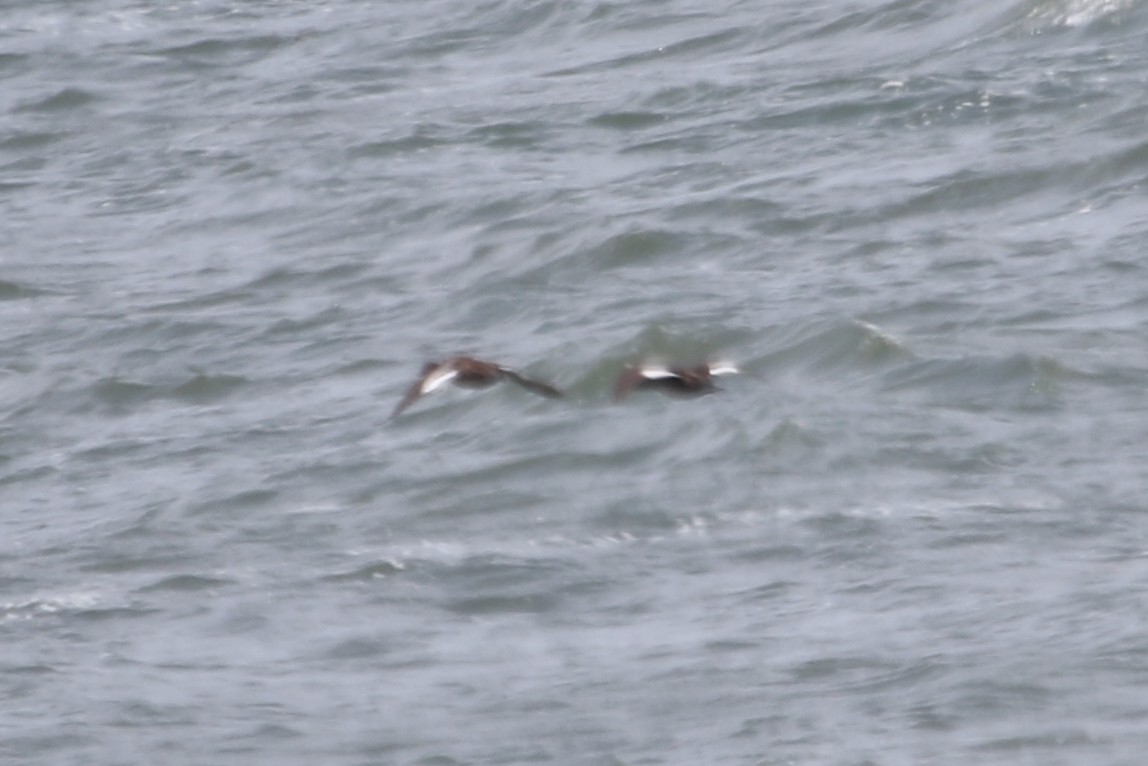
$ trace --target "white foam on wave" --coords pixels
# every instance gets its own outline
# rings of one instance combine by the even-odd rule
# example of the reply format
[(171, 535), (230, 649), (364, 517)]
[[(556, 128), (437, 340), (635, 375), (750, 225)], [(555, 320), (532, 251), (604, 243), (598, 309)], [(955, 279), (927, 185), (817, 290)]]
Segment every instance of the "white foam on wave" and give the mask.
[(104, 600), (98, 592), (88, 590), (57, 594), (40, 594), (24, 600), (0, 603), (0, 619), (9, 620), (31, 619), (35, 617), (69, 612), (82, 611), (98, 607)]
[(1104, 18), (1133, 7), (1140, 0), (1056, 0), (1055, 2), (1039, 3), (1029, 12), (1028, 19), (1034, 26), (1036, 31), (1052, 27), (1082, 27)]

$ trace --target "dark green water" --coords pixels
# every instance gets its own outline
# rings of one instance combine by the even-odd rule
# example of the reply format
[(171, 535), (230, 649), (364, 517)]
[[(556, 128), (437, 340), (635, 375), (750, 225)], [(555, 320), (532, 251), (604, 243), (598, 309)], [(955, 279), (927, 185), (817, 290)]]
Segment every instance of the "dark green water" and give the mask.
[[(1148, 5), (1130, 0), (989, 2), (561, 3), (152, 3), (103, 1), (0, 4), (0, 645), (0, 757), (10, 763), (523, 764), (1140, 764), (1148, 746), (1147, 491), (1143, 471), (1148, 418), (1148, 204)], [(391, 422), (388, 416), (425, 361), (463, 352), (497, 360), (566, 389), (559, 402), (514, 387), (434, 393)], [(613, 379), (628, 361), (734, 359), (744, 370), (711, 396), (681, 402), (645, 392), (611, 405)]]

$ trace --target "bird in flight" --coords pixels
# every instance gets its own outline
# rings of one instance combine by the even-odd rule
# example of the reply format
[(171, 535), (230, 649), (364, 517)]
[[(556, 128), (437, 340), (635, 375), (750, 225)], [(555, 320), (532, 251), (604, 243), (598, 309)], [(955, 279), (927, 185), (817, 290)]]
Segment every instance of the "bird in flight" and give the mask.
[(616, 402), (621, 401), (636, 389), (655, 389), (667, 395), (681, 397), (700, 396), (718, 390), (714, 379), (719, 376), (740, 372), (737, 367), (729, 363), (704, 363), (693, 366), (677, 366), (669, 367), (654, 365), (629, 365), (621, 372), (615, 384), (613, 398)]
[(563, 396), (562, 392), (549, 384), (528, 378), (513, 370), (494, 363), (464, 356), (457, 356), (444, 361), (426, 363), (418, 380), (413, 383), (390, 416), (397, 417), (422, 396), (436, 390), (449, 383), (466, 388), (485, 388), (505, 380), (511, 381), (536, 394), (549, 398), (559, 398)]

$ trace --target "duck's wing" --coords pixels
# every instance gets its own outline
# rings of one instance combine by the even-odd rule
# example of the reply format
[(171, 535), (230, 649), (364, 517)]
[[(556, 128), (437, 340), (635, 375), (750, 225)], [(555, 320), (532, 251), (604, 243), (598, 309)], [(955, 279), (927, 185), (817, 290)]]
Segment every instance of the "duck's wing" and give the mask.
[(459, 370), (453, 367), (441, 366), (428, 372), (418, 381), (419, 391), (420, 394), (428, 394), (441, 387), (455, 378), (459, 375)]
[(392, 413), (391, 418), (395, 418), (412, 405), (418, 398), (439, 388), (458, 375), (458, 371), (454, 369), (438, 366), (427, 372), (410, 386), (402, 399)]
[(499, 369), (506, 378), (534, 393), (549, 398), (559, 398), (563, 397), (563, 393), (555, 387), (543, 382), (528, 378), (513, 370), (499, 367)]
[(410, 386), (402, 399), (392, 412), (391, 417), (392, 419), (397, 417), (417, 400), (422, 394), (422, 382), (420, 379)]
[(628, 366), (622, 372), (616, 380), (613, 392), (613, 401), (619, 402), (626, 398), (634, 388), (638, 386), (647, 376), (642, 368), (635, 366)]

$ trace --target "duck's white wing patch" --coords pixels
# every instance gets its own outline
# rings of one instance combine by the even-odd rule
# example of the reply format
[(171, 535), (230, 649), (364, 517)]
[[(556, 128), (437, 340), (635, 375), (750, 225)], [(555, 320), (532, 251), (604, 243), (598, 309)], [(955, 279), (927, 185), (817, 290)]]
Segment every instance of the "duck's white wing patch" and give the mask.
[(736, 374), (740, 372), (739, 368), (731, 362), (719, 362), (710, 365), (710, 374), (716, 376), (732, 374)]
[(426, 377), (423, 382), (420, 390), (422, 394), (427, 394), (441, 387), (450, 381), (458, 375), (458, 371), (453, 369), (441, 369), (433, 372)]
[(640, 371), (641, 377), (648, 380), (654, 380), (679, 377), (667, 368), (661, 367), (643, 367)]

